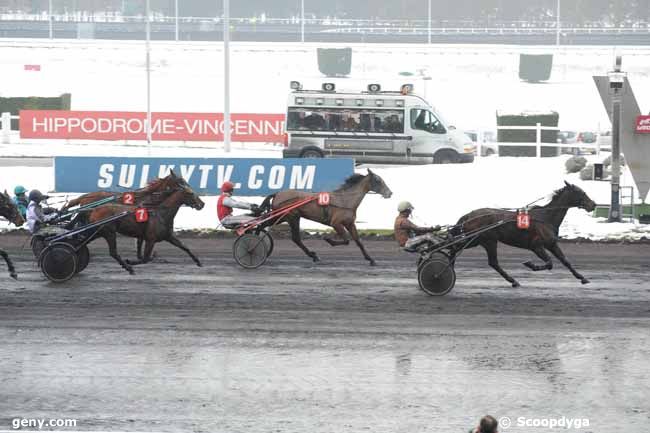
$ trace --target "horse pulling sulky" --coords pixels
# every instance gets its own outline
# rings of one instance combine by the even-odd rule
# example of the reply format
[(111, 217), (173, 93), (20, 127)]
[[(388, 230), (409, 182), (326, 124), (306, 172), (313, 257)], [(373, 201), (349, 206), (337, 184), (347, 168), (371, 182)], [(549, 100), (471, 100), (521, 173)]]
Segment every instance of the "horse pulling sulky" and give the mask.
[[(24, 225), (24, 220), (18, 208), (6, 191), (4, 193), (0, 193), (0, 216), (6, 219), (11, 223), (18, 227)], [(13, 279), (17, 279), (17, 274), (14, 266), (8, 254), (4, 250), (0, 249), (0, 255), (8, 266), (9, 274)]]

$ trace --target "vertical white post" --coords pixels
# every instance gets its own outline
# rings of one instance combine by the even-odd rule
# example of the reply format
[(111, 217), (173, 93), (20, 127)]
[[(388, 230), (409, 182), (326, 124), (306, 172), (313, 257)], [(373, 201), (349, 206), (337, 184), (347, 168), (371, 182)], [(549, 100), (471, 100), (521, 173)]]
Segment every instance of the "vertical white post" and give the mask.
[(561, 0), (557, 0), (556, 21), (556, 45), (559, 46), (560, 44), (560, 38), (561, 34), (560, 25), (561, 22), (560, 17), (560, 12)]
[(49, 38), (53, 40), (53, 15), (52, 0), (49, 0), (48, 3), (49, 26)]
[(231, 136), (230, 131), (230, 107), (229, 103), (230, 95), (230, 70), (229, 41), (230, 37), (229, 33), (230, 29), (229, 22), (229, 0), (223, 0), (223, 31), (224, 53), (224, 116), (223, 120), (224, 138), (224, 148), (225, 152), (230, 152), (231, 148), (230, 143)]
[(178, 41), (179, 39), (179, 7), (178, 0), (175, 0), (175, 40)]
[(10, 144), (11, 122), (11, 114), (8, 112), (3, 112), (1, 115), (0, 120), (2, 124), (1, 132), (2, 140), (2, 144)]
[(305, 32), (304, 34), (305, 28), (305, 13), (304, 0), (301, 0), (301, 42), (305, 43)]
[(481, 128), (477, 133), (477, 158), (480, 158), (482, 155), (482, 150), (484, 139), (484, 132)]
[(146, 0), (145, 10), (146, 18), (146, 94), (147, 116), (146, 138), (148, 145), (148, 151), (150, 154), (150, 147), (152, 139), (152, 133), (151, 98), (150, 73), (150, 0)]
[(432, 17), (431, 18), (432, 11), (431, 0), (428, 0), (428, 44), (431, 44), (431, 35)]
[(541, 123), (537, 123), (536, 126), (536, 157), (540, 158), (541, 156)]

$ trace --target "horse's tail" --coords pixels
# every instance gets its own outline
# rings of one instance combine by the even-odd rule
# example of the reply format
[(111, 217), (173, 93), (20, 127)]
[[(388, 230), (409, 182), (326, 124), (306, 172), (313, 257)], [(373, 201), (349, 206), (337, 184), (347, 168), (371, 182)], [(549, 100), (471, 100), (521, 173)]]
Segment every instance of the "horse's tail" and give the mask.
[(270, 211), (272, 206), (272, 201), (276, 194), (277, 193), (273, 193), (265, 197), (265, 198), (259, 207), (261, 212)]

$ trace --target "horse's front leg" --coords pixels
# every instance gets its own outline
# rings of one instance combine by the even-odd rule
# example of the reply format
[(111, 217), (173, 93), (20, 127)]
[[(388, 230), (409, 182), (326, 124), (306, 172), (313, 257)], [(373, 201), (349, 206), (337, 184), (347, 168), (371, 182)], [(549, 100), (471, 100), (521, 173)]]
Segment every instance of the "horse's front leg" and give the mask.
[(371, 266), (375, 266), (376, 262), (370, 257), (361, 241), (360, 241), (358, 232), (356, 226), (354, 222), (353, 222), (345, 226), (353, 239), (360, 249), (365, 259), (368, 260)]
[[(144, 255), (141, 258), (139, 253), (138, 258), (136, 261), (127, 260), (128, 265), (135, 265), (146, 264), (152, 260), (152, 254), (155, 243), (154, 241), (145, 241)], [(138, 242), (141, 243), (141, 238), (138, 238)]]
[(339, 239), (333, 237), (327, 236), (323, 239), (332, 246), (336, 246), (347, 245), (349, 244), (349, 239), (347, 239), (345, 228), (342, 224), (334, 224), (332, 226), (338, 235)]
[(484, 240), (484, 239), (478, 242), (484, 247), (488, 256), (488, 261), (489, 265), (499, 273), (506, 280), (511, 283), (512, 287), (518, 287), (520, 286), (519, 282), (509, 275), (500, 265), (498, 261), (497, 245), (497, 241), (493, 239)]
[(4, 250), (0, 250), (0, 256), (3, 258), (7, 265), (9, 272), (9, 274), (13, 279), (17, 280), (17, 274), (14, 266), (9, 256)]
[[(172, 234), (166, 240), (173, 245), (182, 250), (186, 252), (199, 267), (202, 267), (202, 264), (198, 258), (191, 252), (189, 248), (184, 245), (181, 241)], [(153, 246), (152, 244), (152, 248), (153, 250)]]
[(131, 265), (130, 265), (123, 260), (118, 253), (117, 250), (116, 232), (113, 230), (107, 230), (105, 229), (101, 235), (107, 242), (109, 248), (109, 252), (110, 256), (116, 260), (120, 265), (132, 275), (135, 273)]
[(318, 262), (319, 258), (315, 252), (310, 250), (306, 247), (302, 241), (300, 234), (300, 225), (299, 216), (293, 216), (286, 219), (290, 227), (291, 231), (292, 240), (298, 247), (302, 249), (304, 253), (310, 257), (314, 262)]
[(564, 254), (559, 247), (558, 243), (554, 243), (551, 247), (547, 247), (551, 252), (562, 264), (566, 266), (577, 279), (581, 280), (581, 284), (587, 284), (591, 282), (575, 270), (573, 266), (569, 263)]
[(546, 252), (543, 245), (535, 245), (531, 250), (541, 259), (544, 261), (544, 265), (537, 265), (530, 261), (524, 262), (523, 264), (530, 269), (534, 271), (551, 270), (553, 266), (552, 261), (550, 257)]

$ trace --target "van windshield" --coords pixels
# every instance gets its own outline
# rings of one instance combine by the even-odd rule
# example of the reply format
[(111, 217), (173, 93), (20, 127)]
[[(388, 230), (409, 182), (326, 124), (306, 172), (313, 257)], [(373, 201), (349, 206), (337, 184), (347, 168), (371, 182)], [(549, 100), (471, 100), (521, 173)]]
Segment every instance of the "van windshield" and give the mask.
[(404, 133), (404, 111), (387, 109), (379, 110), (368, 109), (332, 108), (289, 107), (287, 119), (287, 130), (298, 130), (344, 132), (392, 133)]

